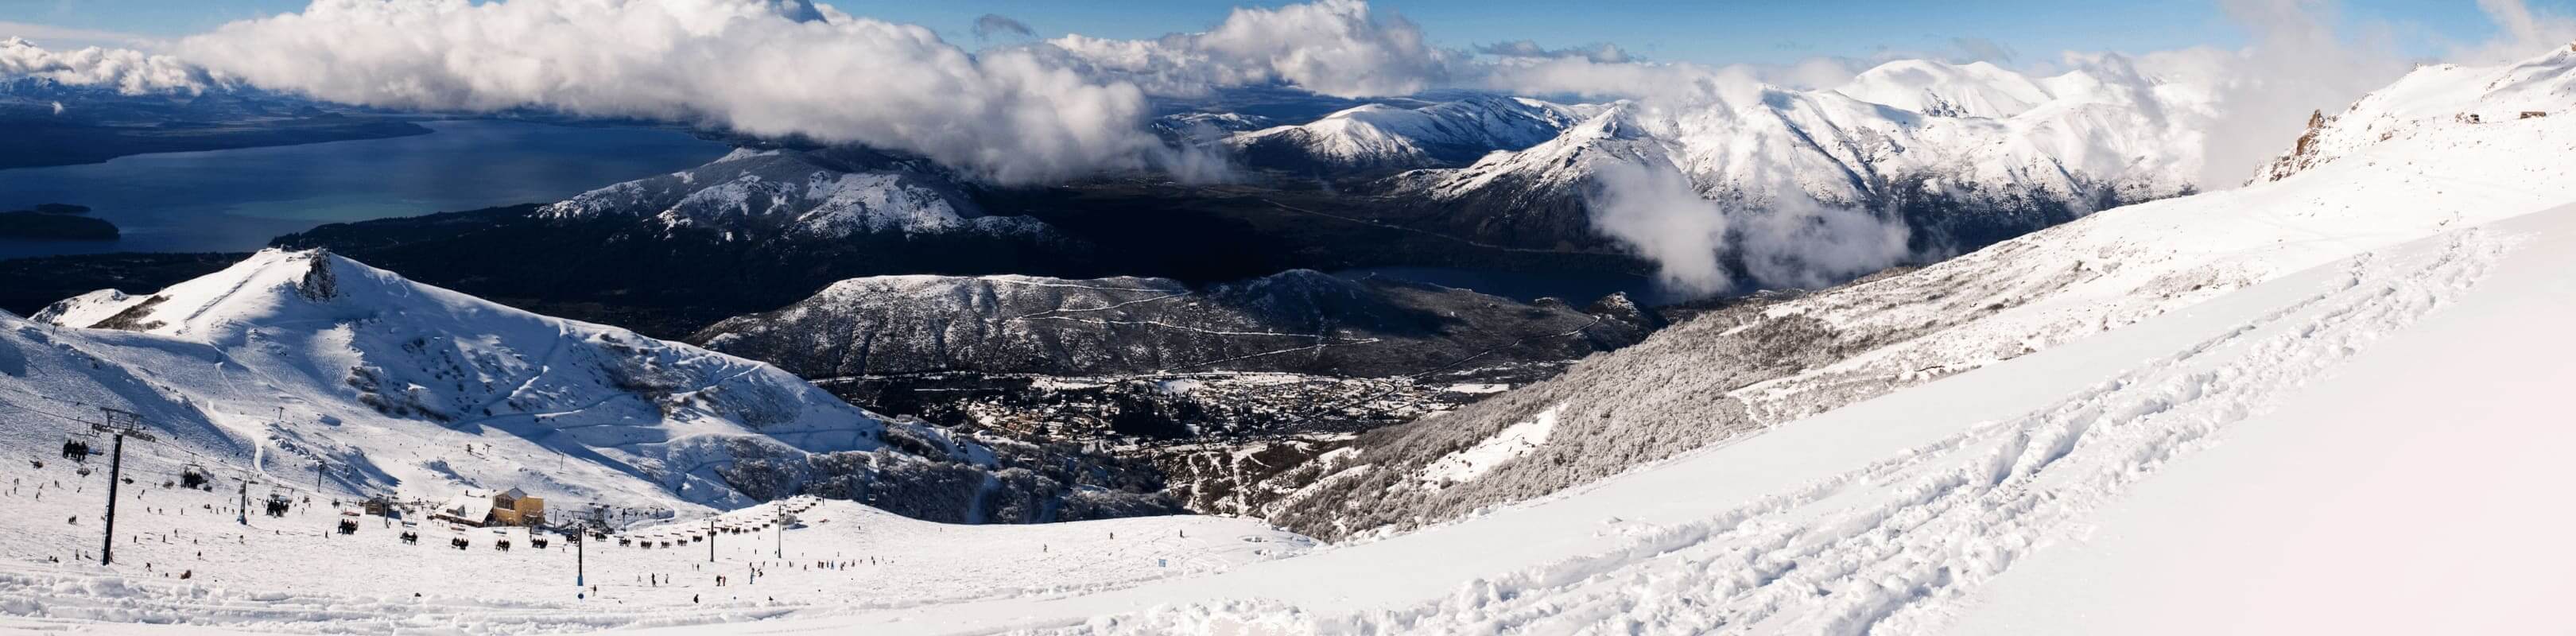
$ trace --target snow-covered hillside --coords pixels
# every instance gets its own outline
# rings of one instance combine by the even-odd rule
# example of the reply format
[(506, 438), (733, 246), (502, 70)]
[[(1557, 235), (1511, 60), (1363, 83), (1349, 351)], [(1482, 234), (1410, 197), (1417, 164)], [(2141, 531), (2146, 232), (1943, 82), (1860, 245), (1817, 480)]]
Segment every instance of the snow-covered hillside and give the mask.
[[(2566, 273), (2576, 259), (2575, 123), (2558, 116), (2474, 124), (2431, 112), (2402, 134), (2272, 183), (2121, 208), (1919, 270), (1698, 319), (1546, 382), (1336, 453), (1335, 477), (1298, 494), (1323, 509), (1356, 510), (1393, 498), (1388, 517), (1473, 517), (1223, 574), (1060, 600), (1023, 600), (799, 618), (761, 629), (942, 633), (1035, 629), (1043, 633), (1959, 633), (2547, 632), (2558, 625), (2576, 554), (2545, 534), (2571, 520), (2557, 499), (2568, 432), (2554, 425), (2554, 387), (2576, 380)], [(1447, 459), (1490, 448), (1514, 449), (1480, 476), (1461, 481)], [(1561, 494), (1513, 506), (1512, 479)], [(1808, 351), (1765, 372), (1740, 361)]]
[[(889, 630), (931, 619), (972, 621), (966, 632), (1019, 628), (1045, 634), (1273, 633), (1693, 633), (2046, 634), (2069, 633), (2416, 633), (2460, 628), (2493, 633), (2547, 632), (2561, 621), (2555, 599), (2576, 589), (2556, 572), (2576, 563), (2576, 552), (2542, 534), (2571, 520), (2564, 508), (2545, 504), (2569, 474), (2553, 457), (2575, 438), (2544, 420), (2557, 408), (2543, 387), (2576, 380), (2576, 343), (2554, 325), (2573, 311), (2561, 273), (2576, 263), (2576, 205), (2428, 238), (2294, 273), (2107, 333), (1780, 426), (1743, 441), (1674, 459), (1552, 499), (1449, 525), (1209, 577), (1054, 602), (999, 602), (964, 613), (917, 610), (795, 620), (771, 627)], [(2428, 388), (2481, 395), (2475, 406), (2423, 396)]]
[(2200, 166), (2201, 131), (2211, 111), (2208, 87), (2137, 73), (2079, 70), (2055, 77), (2031, 78), (1992, 66), (1902, 60), (1868, 71), (1840, 89), (1801, 91), (1765, 86), (1741, 102), (1680, 107), (1660, 102), (1623, 102), (1609, 106), (1543, 143), (1519, 151), (1493, 153), (1465, 167), (1419, 170), (1391, 178), (1384, 187), (1393, 197), (1425, 199), (1430, 224), (1510, 244), (1537, 246), (1596, 243), (1587, 195), (1601, 187), (1602, 173), (1618, 165), (1681, 173), (1700, 194), (1749, 219), (1809, 199), (1827, 206), (1854, 209), (1911, 226), (1916, 250), (1934, 256), (1956, 253), (2105, 208), (2191, 192)]
[(931, 234), (953, 232), (1004, 234), (1044, 232), (1046, 226), (1030, 218), (987, 216), (937, 175), (943, 172), (925, 162), (896, 158), (853, 147), (822, 150), (739, 150), (706, 165), (675, 173), (612, 185), (542, 208), (539, 216), (561, 219), (592, 219), (625, 216), (645, 218), (670, 231), (683, 228), (713, 230), (743, 241), (781, 235), (797, 239), (834, 239), (860, 234)]
[[(1587, 360), (1558, 378), (1448, 414), (1366, 435), (1345, 452), (1245, 487), (1280, 497), (1247, 511), (1318, 536), (1338, 537), (1453, 518), (1486, 506), (1538, 496), (1628, 470), (1639, 460), (1670, 456), (2169, 312), (2258, 282), (2393, 243), (2576, 200), (2576, 184), (2561, 158), (2576, 147), (2576, 122), (2561, 116), (2471, 124), (2445, 112), (2426, 112), (2405, 121), (2409, 130), (2279, 182), (2131, 206), (1902, 274), (1879, 277), (1808, 296), (1744, 303), (1662, 331), (1639, 345)], [(1563, 414), (1549, 443), (1475, 480), (1423, 489), (1417, 476), (1444, 457), (1550, 410)], [(2511, 82), (2496, 82), (2559, 59), (2562, 51), (2519, 66), (2482, 69), (2485, 78), (2460, 82), (2457, 103), (2518, 108), (2529, 99)]]
[(2420, 67), (2386, 89), (2374, 92), (2337, 114), (2318, 113), (2311, 117), (2308, 131), (2282, 156), (2258, 170), (2254, 181), (2273, 181), (2365, 151), (2375, 145), (2405, 137), (2434, 134), (2461, 124), (2508, 124), (2526, 119), (2576, 115), (2576, 45), (2502, 68), (2443, 64)]
[[(114, 566), (97, 564), (105, 467), (83, 477), (65, 462), (34, 470), (21, 461), (0, 469), (13, 483), (0, 497), (13, 511), (0, 547), (0, 632), (71, 627), (95, 633), (463, 633), (490, 634), (589, 632), (623, 627), (712, 626), (851, 607), (904, 607), (1000, 598), (1043, 597), (1130, 586), (1174, 576), (1203, 575), (1305, 552), (1313, 542), (1242, 520), (1181, 516), (1030, 525), (958, 526), (918, 521), (854, 503), (804, 497), (610, 534), (577, 550), (563, 534), (519, 528), (482, 529), (361, 514), (354, 502), (290, 493), (293, 507), (279, 518), (259, 513), (269, 487), (257, 486), (248, 523), (235, 522), (235, 494), (160, 487), (182, 464), (129, 446), (126, 471), (140, 480), (120, 493)], [(344, 517), (358, 523), (354, 535), (332, 534)], [(779, 532), (781, 511), (795, 519)]]
[(1339, 111), (1305, 124), (1275, 127), (1234, 134), (1223, 142), (1252, 167), (1300, 170), (1365, 171), (1462, 164), (1497, 150), (1518, 150), (1544, 141), (1601, 110), (1599, 106), (1556, 104), (1527, 98), (1477, 97), (1413, 108), (1374, 103)]
[[(1091, 516), (1089, 500), (1114, 508), (1119, 494), (1066, 492), (1077, 477), (1013, 468), (1037, 448), (959, 438), (933, 427), (894, 422), (866, 413), (770, 365), (642, 337), (626, 330), (535, 315), (430, 286), (323, 252), (268, 250), (223, 271), (148, 294), (93, 293), (44, 313), (53, 329), (2, 315), (13, 361), (0, 385), (16, 408), (82, 412), (102, 404), (144, 412), (150, 424), (186, 433), (173, 449), (289, 478), (312, 478), (315, 461), (327, 465), (326, 491), (441, 499), (465, 488), (519, 488), (558, 501), (673, 510), (737, 507), (803, 490), (878, 497), (887, 508), (935, 519), (1000, 520)], [(14, 431), (13, 447), (34, 448), (69, 428), (31, 425)]]

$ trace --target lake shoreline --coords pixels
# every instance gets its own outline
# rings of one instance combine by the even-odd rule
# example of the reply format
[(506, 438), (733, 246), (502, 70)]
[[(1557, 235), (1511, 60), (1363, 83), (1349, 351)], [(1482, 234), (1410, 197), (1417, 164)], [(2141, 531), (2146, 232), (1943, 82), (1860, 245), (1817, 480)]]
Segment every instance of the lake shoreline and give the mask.
[(393, 138), (433, 134), (437, 131), (410, 120), (391, 118), (349, 119), (333, 121), (321, 117), (279, 122), (212, 125), (200, 128), (144, 128), (101, 126), (28, 127), (13, 131), (13, 140), (0, 143), (0, 171), (100, 164), (120, 158), (157, 154), (234, 150)]
[(89, 214), (123, 230), (118, 240), (75, 243), (0, 239), (0, 259), (121, 252), (229, 253), (256, 250), (274, 238), (328, 224), (558, 200), (598, 187), (700, 165), (723, 155), (731, 146), (681, 129), (654, 126), (576, 125), (541, 120), (423, 118), (392, 122), (426, 134), (209, 150), (126, 155), (100, 162), (0, 170), (0, 210), (46, 201), (78, 201), (95, 209)]

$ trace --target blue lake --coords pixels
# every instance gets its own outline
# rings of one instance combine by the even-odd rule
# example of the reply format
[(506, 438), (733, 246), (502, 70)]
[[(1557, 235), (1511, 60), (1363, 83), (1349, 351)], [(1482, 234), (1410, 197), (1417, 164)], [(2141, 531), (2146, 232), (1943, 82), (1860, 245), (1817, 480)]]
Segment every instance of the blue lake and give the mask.
[(274, 237), (323, 224), (558, 200), (596, 187), (696, 166), (722, 156), (729, 147), (676, 130), (634, 127), (580, 127), (492, 120), (423, 121), (435, 133), (408, 137), (213, 151), (126, 156), (98, 164), (0, 170), (0, 210), (42, 203), (69, 203), (93, 207), (92, 215), (118, 224), (123, 239), (103, 242), (0, 240), (0, 258), (107, 252), (206, 252), (255, 250)]

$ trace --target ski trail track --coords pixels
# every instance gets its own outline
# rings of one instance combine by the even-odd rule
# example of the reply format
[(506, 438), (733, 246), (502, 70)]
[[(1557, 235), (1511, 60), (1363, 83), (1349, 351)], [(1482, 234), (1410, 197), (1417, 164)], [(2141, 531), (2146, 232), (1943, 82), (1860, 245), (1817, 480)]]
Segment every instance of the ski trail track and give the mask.
[(2328, 276), (2326, 288), (2312, 293), (2017, 417), (1981, 422), (1866, 465), (1773, 494), (1704, 519), (1660, 527), (1631, 527), (1616, 548), (1472, 582), (1438, 600), (1407, 608), (1336, 613), (1270, 600), (1159, 607), (1137, 616), (1094, 619), (1073, 632), (1116, 634), (1274, 628), (1301, 633), (1757, 633), (1878, 634), (1935, 632), (1958, 613), (1966, 597), (2038, 549), (2085, 535), (2089, 514), (2176, 459), (2217, 442), (2227, 427), (2264, 413), (2293, 390), (2472, 289), (2504, 254), (2510, 242), (2485, 230), (2471, 230), (2347, 260)]

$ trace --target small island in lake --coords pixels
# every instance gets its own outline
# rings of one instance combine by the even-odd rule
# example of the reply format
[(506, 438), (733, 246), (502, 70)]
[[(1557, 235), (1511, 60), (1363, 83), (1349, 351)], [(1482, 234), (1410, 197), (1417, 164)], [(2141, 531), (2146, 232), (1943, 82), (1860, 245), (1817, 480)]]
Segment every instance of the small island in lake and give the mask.
[(104, 220), (80, 215), (90, 212), (90, 207), (58, 203), (44, 203), (27, 210), (0, 211), (0, 238), (46, 240), (117, 240), (121, 234), (114, 224)]

